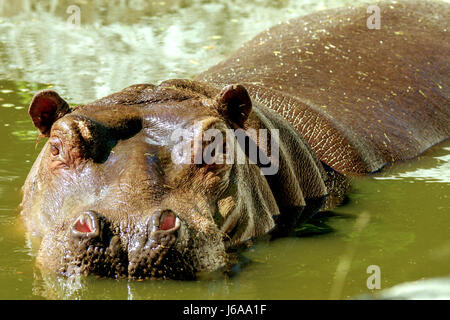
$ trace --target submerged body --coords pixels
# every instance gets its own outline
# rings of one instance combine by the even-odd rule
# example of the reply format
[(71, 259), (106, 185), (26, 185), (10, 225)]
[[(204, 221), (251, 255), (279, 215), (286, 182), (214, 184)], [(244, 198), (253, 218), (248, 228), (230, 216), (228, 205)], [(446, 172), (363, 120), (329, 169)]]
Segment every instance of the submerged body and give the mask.
[[(380, 30), (368, 30), (366, 7), (325, 11), (280, 24), (257, 36), (225, 61), (197, 76), (194, 80), (168, 80), (157, 86), (147, 84), (132, 86), (102, 99), (72, 109), (53, 90), (37, 93), (30, 106), (30, 116), (42, 135), (49, 138), (25, 182), (22, 212), (28, 230), (43, 238), (37, 261), (45, 268), (65, 274), (95, 274), (114, 277), (191, 279), (198, 273), (220, 269), (229, 263), (232, 250), (249, 239), (270, 234), (283, 235), (318, 211), (333, 207), (339, 202), (348, 187), (347, 177), (369, 174), (392, 162), (412, 158), (450, 135), (450, 66), (448, 34), (449, 6), (443, 3), (414, 3), (380, 4), (382, 21)], [(230, 129), (279, 130), (277, 169), (275, 174), (261, 175), (261, 163), (181, 163), (173, 160), (180, 142), (173, 139), (173, 133), (180, 128), (187, 130), (182, 142), (193, 146), (192, 157), (204, 152), (209, 146), (193, 142), (211, 129), (221, 132)], [(258, 139), (251, 139), (260, 152), (268, 156), (273, 152)]]

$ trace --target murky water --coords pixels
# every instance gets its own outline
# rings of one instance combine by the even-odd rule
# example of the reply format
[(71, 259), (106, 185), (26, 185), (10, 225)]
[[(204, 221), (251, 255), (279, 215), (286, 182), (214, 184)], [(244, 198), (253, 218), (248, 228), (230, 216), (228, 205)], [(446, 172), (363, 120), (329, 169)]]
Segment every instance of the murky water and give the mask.
[[(308, 299), (348, 298), (377, 291), (367, 288), (368, 266), (378, 266), (381, 272), (381, 289), (403, 282), (450, 275), (450, 140), (434, 147), (416, 160), (400, 164), (373, 177), (355, 181), (348, 203), (325, 216), (319, 217), (303, 230), (303, 236), (259, 243), (245, 253), (248, 262), (232, 277), (220, 277), (187, 282), (171, 281), (135, 281), (88, 278), (70, 279), (42, 275), (34, 265), (35, 255), (33, 240), (27, 237), (17, 212), (21, 197), (20, 188), (39, 150), (35, 149), (36, 133), (26, 112), (31, 98), (38, 89), (53, 88), (72, 103), (88, 102), (134, 83), (147, 82), (155, 83), (168, 78), (188, 78), (216, 63), (248, 39), (272, 24), (314, 11), (356, 1), (268, 1), (181, 1), (0, 1), (0, 286), (0, 299), (84, 298), (89, 299)], [(67, 8), (74, 3), (82, 10), (80, 28), (69, 28)]]

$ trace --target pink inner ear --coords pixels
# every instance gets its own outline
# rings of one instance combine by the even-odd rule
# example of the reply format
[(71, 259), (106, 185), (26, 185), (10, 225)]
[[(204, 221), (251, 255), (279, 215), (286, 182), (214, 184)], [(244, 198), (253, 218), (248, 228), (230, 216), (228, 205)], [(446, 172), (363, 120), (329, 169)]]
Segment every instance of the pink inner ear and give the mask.
[(38, 103), (39, 106), (42, 111), (47, 111), (47, 112), (52, 110), (53, 109), (54, 109), (56, 104), (54, 100), (50, 98), (41, 98)]
[(56, 103), (52, 98), (41, 97), (35, 101), (32, 106), (32, 110), (31, 115), (35, 124), (47, 126), (48, 125), (48, 121), (52, 121), (57, 107)]
[(75, 230), (82, 233), (88, 233), (92, 232), (91, 228), (90, 227), (87, 222), (88, 221), (80, 222), (78, 219), (75, 225)]
[(176, 219), (175, 215), (171, 214), (167, 214), (165, 215), (164, 215), (163, 219), (161, 222), (160, 229), (163, 230), (169, 230), (175, 227)]
[(41, 135), (49, 137), (52, 124), (66, 114), (70, 112), (70, 108), (68, 104), (55, 92), (50, 90), (43, 90), (35, 95), (32, 100), (28, 111), (31, 118), (35, 127), (39, 129)]
[(34, 110), (33, 114), (39, 114), (44, 117), (47, 116), (47, 117), (55, 112), (57, 106), (54, 100), (50, 98), (42, 97), (35, 102)]

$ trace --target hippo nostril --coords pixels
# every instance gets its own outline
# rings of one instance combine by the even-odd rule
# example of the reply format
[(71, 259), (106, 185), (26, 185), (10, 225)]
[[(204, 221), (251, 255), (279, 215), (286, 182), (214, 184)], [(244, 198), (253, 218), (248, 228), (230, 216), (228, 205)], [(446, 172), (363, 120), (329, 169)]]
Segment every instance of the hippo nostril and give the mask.
[(181, 225), (181, 221), (175, 213), (170, 210), (158, 210), (151, 216), (147, 219), (147, 223), (149, 230), (150, 234), (159, 234), (161, 231), (165, 234), (169, 233), (174, 232), (179, 229)]
[(73, 236), (78, 237), (95, 237), (99, 235), (99, 225), (97, 216), (93, 211), (88, 211), (81, 214), (74, 222), (71, 227), (71, 231)]
[(175, 227), (176, 218), (174, 214), (168, 213), (167, 214), (163, 214), (162, 218), (161, 216), (160, 229), (163, 230), (167, 230), (171, 229)]
[(159, 226), (160, 230), (177, 230), (180, 224), (179, 218), (171, 211), (165, 211), (160, 215)]
[(83, 233), (87, 233), (92, 232), (91, 226), (89, 222), (83, 218), (79, 218), (76, 222), (74, 228), (77, 231)]

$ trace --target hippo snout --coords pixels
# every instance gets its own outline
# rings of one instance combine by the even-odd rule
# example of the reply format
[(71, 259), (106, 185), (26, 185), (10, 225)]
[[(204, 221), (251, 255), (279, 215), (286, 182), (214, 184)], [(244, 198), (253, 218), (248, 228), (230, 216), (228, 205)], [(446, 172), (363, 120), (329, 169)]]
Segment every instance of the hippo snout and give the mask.
[[(182, 228), (182, 221), (175, 212), (169, 209), (156, 209), (149, 212), (138, 214), (135, 221), (128, 220), (127, 225), (116, 225), (106, 217), (104, 212), (99, 212), (92, 210), (82, 211), (79, 215), (75, 214), (71, 223), (68, 227), (66, 240), (62, 243), (65, 261), (61, 273), (69, 275), (74, 274), (93, 274), (117, 277), (146, 278), (176, 277), (172, 274), (173, 270), (180, 275), (180, 271), (167, 268), (167, 260), (177, 261), (181, 259), (179, 255), (173, 252), (174, 247)], [(181, 273), (184, 278), (192, 277), (192, 270), (186, 268)]]
[[(93, 274), (104, 275), (114, 277), (126, 277), (128, 261), (126, 245), (126, 239), (121, 236), (118, 228), (114, 228), (108, 220), (101, 214), (93, 210), (81, 211), (78, 217), (75, 213), (75, 217), (68, 227), (66, 234), (67, 236), (58, 240), (59, 248), (63, 253), (63, 260), (59, 270), (62, 274), (70, 275), (75, 274)], [(43, 259), (47, 259), (43, 253)]]

